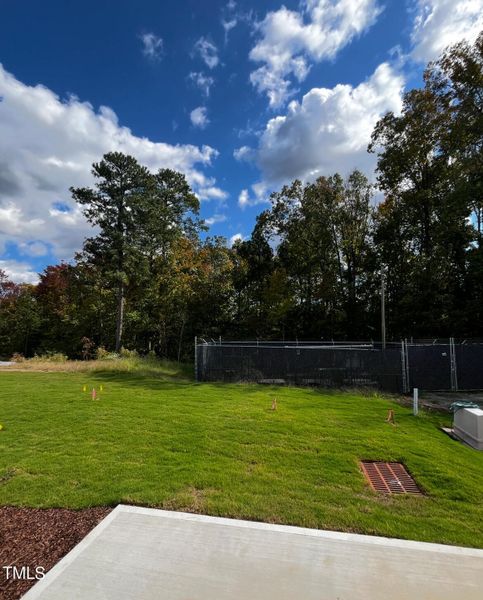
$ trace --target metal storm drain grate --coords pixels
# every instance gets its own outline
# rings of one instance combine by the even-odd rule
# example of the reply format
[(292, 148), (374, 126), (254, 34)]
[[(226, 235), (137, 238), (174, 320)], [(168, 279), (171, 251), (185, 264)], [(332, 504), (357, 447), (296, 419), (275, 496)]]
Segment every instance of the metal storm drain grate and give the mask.
[(406, 493), (423, 495), (421, 491), (412, 477), (411, 477), (402, 463), (392, 462), (368, 461), (361, 461), (361, 467), (364, 474), (370, 485), (375, 491), (390, 494), (397, 494)]

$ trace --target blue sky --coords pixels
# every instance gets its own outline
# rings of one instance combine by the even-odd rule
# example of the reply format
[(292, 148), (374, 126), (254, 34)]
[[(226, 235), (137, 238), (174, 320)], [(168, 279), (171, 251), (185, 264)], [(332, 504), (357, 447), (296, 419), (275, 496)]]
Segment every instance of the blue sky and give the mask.
[(48, 264), (70, 259), (91, 231), (67, 192), (70, 185), (91, 185), (90, 164), (112, 148), (133, 154), (152, 170), (164, 166), (183, 170), (202, 202), (202, 215), (211, 226), (210, 234), (225, 235), (228, 241), (250, 235), (256, 215), (267, 206), (268, 193), (296, 177), (306, 180), (338, 171), (345, 175), (357, 166), (373, 178), (374, 158), (365, 151), (374, 124), (387, 110), (399, 111), (403, 90), (420, 85), (423, 66), (447, 45), (465, 38), (472, 41), (483, 26), (483, 0), (314, 0), (277, 2), (167, 0), (67, 1), (1, 1), (0, 48), (0, 267), (17, 280), (36, 281), (36, 273)]

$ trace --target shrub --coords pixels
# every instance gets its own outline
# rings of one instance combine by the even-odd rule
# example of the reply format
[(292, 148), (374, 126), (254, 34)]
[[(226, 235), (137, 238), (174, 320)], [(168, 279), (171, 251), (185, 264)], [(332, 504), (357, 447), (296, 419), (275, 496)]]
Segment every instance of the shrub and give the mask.
[(106, 350), (104, 346), (99, 346), (96, 351), (96, 359), (99, 360), (114, 360), (118, 358), (120, 357), (117, 353)]
[(135, 350), (130, 350), (125, 348), (121, 348), (120, 355), (123, 358), (136, 358), (139, 356), (137, 351)]
[(92, 358), (96, 353), (95, 348), (95, 342), (89, 338), (85, 336), (81, 339), (82, 349), (82, 356), (83, 360), (88, 360)]
[(68, 361), (68, 356), (60, 352), (49, 351), (44, 354), (40, 356), (36, 355), (31, 359), (32, 361), (47, 362), (63, 363)]
[(96, 359), (99, 360), (103, 360), (109, 353), (105, 348), (104, 346), (99, 346), (96, 351)]
[(24, 354), (16, 352), (12, 355), (11, 360), (12, 361), (18, 363), (24, 362), (25, 360)]

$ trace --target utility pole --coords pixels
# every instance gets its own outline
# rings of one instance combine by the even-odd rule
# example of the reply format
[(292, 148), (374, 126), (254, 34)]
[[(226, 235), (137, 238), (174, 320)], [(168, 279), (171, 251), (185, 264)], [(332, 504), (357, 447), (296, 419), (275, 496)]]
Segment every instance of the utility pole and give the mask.
[(382, 349), (385, 350), (386, 348), (386, 334), (385, 311), (385, 276), (384, 267), (381, 267), (381, 331)]

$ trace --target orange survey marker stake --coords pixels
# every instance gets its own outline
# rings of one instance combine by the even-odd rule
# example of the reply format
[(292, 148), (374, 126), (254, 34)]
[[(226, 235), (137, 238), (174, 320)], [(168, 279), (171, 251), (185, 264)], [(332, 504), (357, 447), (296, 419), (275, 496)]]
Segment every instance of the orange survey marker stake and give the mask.
[(94, 387), (92, 390), (92, 399), (95, 400), (96, 398), (96, 391)]

